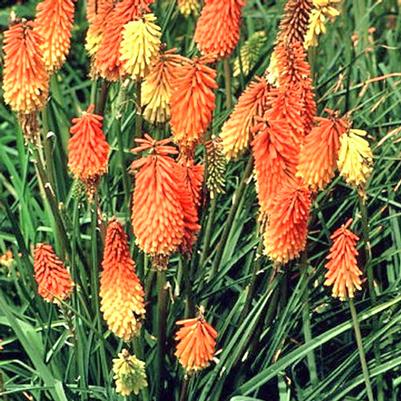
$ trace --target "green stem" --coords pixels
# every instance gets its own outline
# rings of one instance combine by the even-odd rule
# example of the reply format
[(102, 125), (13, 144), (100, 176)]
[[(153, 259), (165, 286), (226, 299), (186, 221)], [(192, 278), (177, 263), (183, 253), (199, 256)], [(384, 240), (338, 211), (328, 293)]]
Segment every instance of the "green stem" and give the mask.
[(125, 200), (124, 205), (128, 208), (130, 193), (131, 192), (130, 187), (128, 173), (126, 164), (126, 160), (124, 151), (124, 147), (121, 129), (121, 121), (118, 115), (114, 123), (114, 130), (117, 137), (118, 145), (118, 150), (123, 180), (124, 194)]
[(361, 364), (365, 383), (366, 388), (369, 401), (374, 401), (373, 392), (368, 369), (367, 365), (366, 358), (363, 346), (362, 337), (356, 310), (352, 299), (349, 299), (349, 304), (353, 323), (355, 335)]
[(167, 286), (166, 271), (157, 271), (157, 278), (158, 300), (157, 309), (158, 313), (157, 318), (157, 336), (158, 340), (157, 347), (156, 374), (155, 389), (156, 399), (159, 400), (163, 399), (162, 394), (163, 390), (165, 359), (166, 328), (167, 324), (168, 291)]
[(211, 274), (209, 278), (209, 283), (217, 272), (221, 262), (224, 253), (225, 245), (227, 241), (233, 223), (235, 218), (236, 213), (242, 199), (244, 193), (247, 186), (247, 182), (249, 178), (252, 173), (253, 167), (253, 157), (249, 157), (249, 159), (241, 180), (241, 181), (234, 194), (234, 201), (231, 207), (219, 244), (218, 243), (216, 254), (212, 268)]
[(252, 301), (254, 293), (256, 286), (256, 282), (257, 274), (261, 267), (262, 255), (264, 245), (263, 242), (263, 237), (261, 237), (256, 251), (255, 260), (253, 264), (252, 277), (249, 285), (246, 299), (239, 321), (242, 322), (246, 317), (249, 311)]
[(33, 148), (33, 153), (36, 163), (39, 181), (45, 193), (46, 198), (50, 207), (55, 221), (56, 233), (56, 238), (60, 246), (61, 258), (64, 259), (66, 254), (70, 254), (70, 244), (63, 220), (60, 214), (58, 203), (48, 178), (42, 160), (40, 153), (36, 145)]
[(201, 257), (199, 264), (200, 267), (203, 267), (206, 260), (209, 254), (209, 251), (211, 239), (211, 235), (213, 226), (214, 216), (217, 204), (216, 197), (214, 197), (211, 201), (207, 224), (205, 234), (204, 240), (204, 244)]
[[(304, 335), (305, 343), (309, 343), (313, 339), (311, 327), (311, 313), (309, 299), (310, 289), (308, 283), (305, 288), (304, 297), (304, 305), (302, 314), (303, 324), (303, 331)], [(314, 386), (317, 386), (319, 381), (317, 375), (316, 360), (315, 355), (313, 350), (307, 354), (307, 360), (309, 371), (311, 384)], [(305, 274), (309, 277), (308, 268), (308, 263), (307, 252), (303, 251), (301, 258), (301, 262), (300, 266), (301, 274)]]
[(96, 113), (103, 116), (105, 108), (108, 94), (109, 87), (109, 83), (108, 82), (104, 80), (101, 85), (99, 96), (96, 102)]
[(141, 95), (142, 88), (141, 90), (142, 85), (141, 81), (138, 81), (136, 85), (136, 110), (135, 131), (135, 138), (141, 138), (142, 136), (142, 107), (141, 102), (142, 104), (142, 93)]
[(229, 58), (225, 58), (223, 61), (224, 70), (225, 84), (226, 101), (226, 105), (227, 109), (231, 109), (232, 105), (232, 97), (231, 78), (231, 74), (229, 62)]
[[(373, 268), (371, 261), (372, 257), (370, 239), (368, 217), (368, 213), (366, 205), (366, 201), (363, 194), (359, 194), (359, 202), (361, 214), (362, 226), (362, 235), (364, 254), (364, 265), (367, 272), (368, 286), (372, 306), (375, 306), (377, 298), (374, 281)], [(377, 380), (377, 397), (379, 401), (384, 401), (384, 392), (382, 375), (378, 375)], [(376, 363), (379, 366), (381, 362), (380, 349), (380, 344), (378, 340), (376, 340), (373, 345), (373, 350)], [(376, 333), (379, 327), (379, 323), (377, 315), (374, 315), (372, 319), (373, 329)]]

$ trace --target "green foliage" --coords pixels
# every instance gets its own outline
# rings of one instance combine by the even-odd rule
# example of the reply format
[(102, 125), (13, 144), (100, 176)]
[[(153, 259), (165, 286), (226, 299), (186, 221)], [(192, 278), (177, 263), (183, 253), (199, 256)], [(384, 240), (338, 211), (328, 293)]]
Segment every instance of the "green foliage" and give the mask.
[[(171, 259), (166, 277), (169, 284), (166, 334), (167, 348), (157, 350), (158, 311), (156, 304), (157, 284), (148, 259), (134, 245), (129, 220), (130, 177), (126, 172), (131, 161), (136, 114), (134, 85), (129, 85), (122, 96), (119, 84), (112, 84), (105, 108), (105, 132), (112, 149), (108, 175), (101, 181), (98, 199), (100, 208), (107, 219), (116, 214), (126, 223), (139, 276), (145, 284), (148, 304), (142, 335), (131, 344), (124, 345), (141, 360), (145, 361), (149, 386), (138, 397), (147, 401), (164, 392), (164, 399), (179, 400), (184, 373), (174, 358), (174, 323), (197, 305), (206, 305), (206, 317), (219, 332), (217, 361), (188, 382), (188, 401), (254, 401), (263, 400), (310, 401), (363, 400), (367, 398), (348, 305), (332, 299), (324, 285), (324, 265), (330, 242), (330, 234), (350, 217), (354, 218), (353, 230), (361, 237), (363, 232), (362, 212), (357, 193), (337, 177), (314, 201), (306, 254), (302, 260), (292, 262), (276, 273), (270, 261), (261, 255), (254, 184), (249, 177), (249, 155), (227, 165), (225, 192), (202, 208), (202, 230), (191, 260), (175, 257)], [(68, 172), (66, 163), (70, 121), (101, 92), (101, 83), (88, 80), (88, 60), (83, 47), (86, 26), (83, 1), (78, 1), (72, 48), (67, 63), (51, 82), (51, 96), (45, 112), (53, 135), (46, 138), (47, 167), (57, 203), (49, 204), (38, 181), (32, 154), (24, 140), (15, 116), (0, 102), (0, 254), (12, 249), (15, 261), (10, 267), (0, 266), (0, 337), (4, 348), (0, 353), (0, 395), (6, 401), (26, 401), (25, 392), (35, 401), (96, 400), (122, 400), (115, 390), (111, 363), (123, 346), (107, 329), (99, 311), (98, 280), (103, 245), (95, 208), (81, 198)], [(401, 19), (397, 1), (344, 1), (341, 14), (321, 37), (319, 47), (310, 51), (319, 114), (326, 108), (352, 113), (354, 127), (367, 130), (375, 158), (374, 171), (367, 190), (368, 225), (372, 256), (369, 261), (374, 280), (374, 294), (369, 292), (367, 281), (355, 300), (372, 384), (377, 401), (400, 400), (401, 348), (400, 322), (401, 318), (401, 259), (400, 136), (401, 112), (400, 67)], [(64, 257), (77, 285), (71, 302), (62, 305), (67, 314), (38, 297), (33, 277), (31, 246), (41, 240), (54, 244), (57, 254)], [(240, 44), (231, 60), (238, 56), (242, 43), (256, 32), (265, 30), (266, 40), (250, 73), (238, 76), (237, 98), (254, 74), (262, 75), (268, 64), (283, 6), (282, 2), (249, 0), (245, 10)], [(192, 40), (195, 24), (194, 17), (184, 18), (179, 14), (174, 1), (158, 0), (154, 7), (166, 44), (189, 56), (197, 52)], [(225, 109), (224, 89), (219, 89), (212, 130), (216, 135), (230, 112)], [(34, 0), (14, 8), (19, 16), (32, 16)], [(155, 128), (144, 122), (144, 131), (163, 137), (169, 136), (165, 126)], [(6, 28), (10, 7), (0, 10), (0, 26)], [(223, 67), (218, 65), (220, 88), (224, 88)], [(64, 239), (60, 232), (60, 221), (67, 228)], [(361, 243), (361, 267), (366, 270)], [(156, 379), (159, 368), (163, 380)], [(358, 33), (358, 44), (351, 39)]]

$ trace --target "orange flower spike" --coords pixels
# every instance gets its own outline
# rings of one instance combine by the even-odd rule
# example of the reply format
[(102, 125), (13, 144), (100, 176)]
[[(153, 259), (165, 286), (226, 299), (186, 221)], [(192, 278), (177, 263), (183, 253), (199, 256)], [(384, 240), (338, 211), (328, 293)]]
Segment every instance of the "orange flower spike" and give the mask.
[(3, 81), (4, 98), (6, 103), (10, 105), (11, 109), (16, 112), (27, 114), (42, 109), (47, 99), (48, 93), (48, 84), (49, 78), (41, 54), (40, 45), (42, 41), (41, 37), (33, 30), (33, 22), (24, 22), (13, 24), (4, 34), (4, 58)]
[(218, 86), (216, 82), (216, 71), (206, 65), (209, 59), (203, 58), (193, 60), (193, 61), (178, 68), (177, 73), (177, 78), (173, 83), (173, 91), (171, 97), (171, 125), (174, 138), (179, 144), (185, 147), (191, 147), (200, 141), (202, 135), (206, 130), (211, 121), (213, 112), (215, 107), (215, 96), (214, 91)]
[(344, 119), (340, 119), (333, 116), (333, 118), (316, 118), (318, 124), (314, 127), (309, 135), (305, 139), (300, 155), (299, 164), (297, 168), (297, 176), (301, 177), (304, 183), (310, 187), (312, 191), (323, 189), (333, 178), (336, 167), (340, 145), (340, 137), (348, 130), (348, 122)]
[(245, 90), (239, 98), (238, 102), (229, 118), (224, 124), (220, 135), (222, 142), (225, 155), (228, 159), (235, 158), (244, 150), (248, 147), (248, 144), (252, 134), (252, 127), (254, 123), (255, 117), (262, 117), (267, 105), (269, 86), (265, 79), (256, 77)]
[(145, 314), (144, 291), (139, 279), (135, 273), (135, 263), (130, 255), (127, 236), (122, 226), (116, 219), (112, 219), (108, 225), (105, 241), (104, 254), (102, 264), (103, 269), (100, 280), (100, 288), (101, 310), (110, 330), (116, 335), (125, 341), (129, 341), (134, 335), (138, 334), (141, 326), (141, 322)]
[(269, 214), (269, 220), (264, 235), (265, 252), (273, 261), (283, 264), (299, 256), (300, 252), (304, 250), (306, 244), (308, 229), (308, 222), (311, 205), (311, 195), (309, 190), (298, 181), (292, 180), (288, 180), (281, 188), (275, 198)]
[(252, 143), (252, 150), (255, 162), (256, 187), (262, 215), (268, 213), (276, 194), (287, 180), (294, 176), (297, 163), (298, 150), (298, 146), (295, 140), (291, 135), (290, 128), (284, 119), (274, 120), (275, 119), (268, 120), (262, 119), (254, 128), (256, 135)]
[(181, 364), (188, 373), (196, 372), (207, 367), (214, 356), (216, 344), (216, 339), (218, 334), (214, 328), (204, 319), (202, 311), (200, 311), (199, 316), (196, 318), (177, 321), (176, 324), (181, 327), (176, 334), (177, 345), (175, 354)]
[(115, 81), (122, 77), (124, 73), (121, 67), (122, 63), (120, 59), (120, 47), (122, 40), (122, 34), (124, 27), (128, 22), (132, 21), (143, 13), (150, 12), (149, 4), (154, 0), (122, 0), (117, 3), (108, 17), (105, 25), (101, 43), (95, 57), (94, 66), (95, 73), (100, 75), (101, 77), (110, 81)]
[(242, 0), (206, 0), (197, 23), (194, 39), (197, 44), (199, 49), (203, 55), (219, 58), (224, 58), (228, 56), (232, 53), (238, 42), (240, 33), (240, 26), (242, 9), (246, 2)]
[(145, 139), (134, 139), (140, 146), (133, 150), (134, 154), (149, 149), (149, 154), (132, 163), (131, 169), (136, 170), (132, 212), (132, 223), (137, 245), (146, 253), (153, 256), (167, 256), (174, 252), (182, 242), (184, 234), (184, 212), (181, 200), (182, 185), (176, 176), (177, 172), (177, 162), (169, 155), (177, 153), (175, 148), (167, 145), (171, 140), (154, 141), (149, 135), (145, 135)]
[(35, 279), (38, 285), (38, 294), (45, 300), (49, 302), (58, 303), (69, 298), (72, 292), (73, 286), (73, 282), (69, 273), (60, 259), (56, 255), (51, 245), (45, 244), (39, 244), (35, 247), (34, 254), (34, 267)]
[(109, 17), (112, 13), (114, 8), (114, 0), (104, 0), (100, 1), (96, 0), (92, 0), (91, 3), (97, 3), (96, 7), (92, 4), (88, 3), (87, 17), (89, 22), (89, 27), (86, 36), (86, 40), (85, 47), (91, 57), (96, 55), (102, 41), (103, 36), (106, 25)]
[(279, 114), (285, 115), (289, 123), (293, 128), (294, 133), (299, 139), (302, 143), (304, 135), (307, 135), (312, 127), (314, 118), (316, 113), (316, 105), (314, 101), (314, 96), (312, 84), (310, 67), (307, 61), (305, 51), (301, 43), (296, 42), (288, 46), (284, 44), (279, 44), (275, 49), (275, 53), (277, 68), (279, 72), (277, 80), (278, 92), (276, 96), (278, 104), (273, 106)]
[(328, 271), (325, 276), (326, 280), (324, 284), (328, 286), (332, 286), (332, 295), (342, 300), (349, 298), (353, 298), (356, 290), (360, 290), (362, 282), (361, 278), (362, 272), (357, 265), (357, 259), (358, 253), (356, 245), (359, 238), (348, 228), (352, 222), (352, 218), (348, 222), (335, 231), (331, 238), (333, 242), (328, 257), (328, 261), (325, 267)]
[(108, 160), (110, 147), (109, 147), (102, 129), (102, 116), (93, 113), (94, 106), (90, 105), (86, 112), (82, 113), (81, 117), (72, 119), (73, 124), (70, 130), (72, 136), (69, 140), (68, 147), (68, 165), (75, 178), (79, 179), (86, 184), (91, 186), (96, 184), (99, 179), (107, 170)]
[(43, 39), (41, 46), (46, 67), (50, 73), (59, 69), (64, 62), (69, 51), (74, 15), (74, 0), (44, 0), (37, 4), (36, 15), (34, 23), (34, 29)]
[(176, 177), (182, 188), (180, 192), (180, 199), (184, 214), (184, 236), (183, 241), (180, 247), (184, 253), (191, 253), (193, 245), (196, 241), (196, 237), (200, 229), (198, 213), (197, 209), (200, 203), (200, 194), (203, 181), (203, 175), (204, 169), (202, 165), (195, 165), (192, 160), (184, 161), (180, 160), (177, 171)]

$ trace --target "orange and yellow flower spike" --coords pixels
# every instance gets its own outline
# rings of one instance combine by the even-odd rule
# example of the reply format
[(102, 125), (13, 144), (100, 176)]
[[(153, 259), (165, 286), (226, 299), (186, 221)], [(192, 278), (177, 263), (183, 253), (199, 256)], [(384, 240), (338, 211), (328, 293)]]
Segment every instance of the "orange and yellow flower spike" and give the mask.
[(192, 14), (198, 14), (200, 6), (200, 1), (198, 0), (178, 0), (177, 6), (178, 5), (179, 12), (182, 14), (186, 17), (190, 16)]
[(51, 245), (45, 244), (39, 244), (35, 247), (34, 254), (34, 265), (35, 279), (38, 285), (38, 294), (45, 300), (49, 302), (58, 303), (64, 301), (70, 297), (73, 287), (73, 282), (69, 273), (62, 262), (55, 253)]
[(181, 327), (176, 334), (177, 345), (175, 354), (179, 361), (186, 371), (188, 373), (193, 373), (207, 367), (214, 357), (216, 344), (217, 332), (205, 319), (201, 310), (196, 318), (177, 321), (176, 324)]
[(328, 118), (316, 118), (317, 124), (306, 137), (300, 153), (299, 163), (297, 169), (297, 176), (301, 177), (304, 183), (309, 186), (312, 191), (321, 190), (330, 182), (334, 175), (337, 163), (338, 154), (340, 146), (340, 138), (348, 130), (348, 121), (343, 118), (339, 118), (334, 115)]
[(34, 29), (43, 39), (41, 46), (46, 67), (49, 72), (55, 72), (61, 67), (65, 60), (70, 48), (71, 32), (73, 24), (74, 14), (74, 0), (42, 0), (37, 6), (34, 24)]
[(153, 123), (162, 123), (167, 121), (170, 117), (170, 106), (171, 94), (173, 90), (172, 84), (177, 78), (177, 69), (189, 60), (175, 53), (176, 49), (172, 49), (160, 53), (157, 59), (151, 67), (142, 84), (142, 105), (145, 105), (143, 113), (145, 119)]
[(353, 298), (356, 290), (360, 290), (362, 282), (361, 278), (363, 274), (357, 265), (357, 259), (358, 253), (356, 245), (359, 238), (348, 228), (352, 222), (352, 218), (348, 222), (335, 231), (331, 238), (333, 242), (328, 257), (328, 261), (325, 267), (328, 271), (325, 276), (326, 278), (325, 285), (332, 286), (332, 296), (344, 301), (348, 298)]
[(251, 82), (239, 98), (238, 102), (229, 118), (224, 124), (220, 135), (225, 155), (229, 159), (236, 158), (243, 151), (247, 148), (252, 134), (252, 128), (257, 117), (262, 117), (267, 107), (267, 103), (269, 86), (264, 78), (257, 78)]
[(95, 57), (93, 65), (93, 72), (101, 77), (110, 81), (116, 81), (125, 75), (125, 71), (120, 67), (122, 66), (120, 49), (122, 40), (122, 34), (125, 25), (144, 14), (150, 12), (149, 4), (154, 0), (123, 0), (117, 2), (107, 19), (104, 29), (101, 42)]
[(132, 337), (139, 333), (141, 322), (145, 315), (144, 292), (141, 284), (135, 272), (135, 263), (130, 255), (127, 236), (122, 226), (116, 219), (112, 219), (107, 226), (101, 276), (100, 281), (100, 288), (101, 310), (109, 328), (115, 335), (121, 338), (125, 341), (129, 341)]
[(42, 109), (47, 100), (49, 79), (42, 56), (40, 48), (42, 40), (36, 31), (33, 30), (33, 23), (24, 21), (12, 25), (4, 34), (4, 59), (3, 82), (4, 98), (6, 103), (10, 105), (11, 109), (17, 113), (28, 114)]

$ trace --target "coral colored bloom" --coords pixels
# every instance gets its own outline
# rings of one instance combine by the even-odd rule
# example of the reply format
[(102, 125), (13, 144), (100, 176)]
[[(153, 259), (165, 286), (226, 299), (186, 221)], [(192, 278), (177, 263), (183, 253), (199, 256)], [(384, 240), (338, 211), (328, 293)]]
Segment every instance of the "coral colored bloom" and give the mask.
[(124, 26), (122, 33), (122, 39), (120, 47), (120, 60), (122, 63), (122, 68), (132, 79), (137, 80), (144, 78), (148, 71), (150, 66), (154, 61), (158, 54), (161, 43), (161, 29), (156, 23), (156, 18), (153, 13), (149, 13), (140, 18), (130, 22)]
[(34, 23), (35, 30), (43, 39), (41, 46), (46, 67), (50, 72), (54, 72), (60, 68), (64, 62), (69, 51), (74, 15), (74, 0), (44, 0), (37, 4), (36, 15)]
[(256, 187), (262, 215), (268, 213), (277, 193), (285, 182), (295, 174), (299, 148), (295, 139), (291, 134), (290, 126), (282, 119), (277, 120), (271, 119), (262, 119), (255, 127), (256, 135), (252, 143), (252, 150), (255, 162)]
[(82, 113), (81, 117), (72, 119), (73, 124), (70, 130), (72, 136), (69, 140), (68, 147), (68, 165), (75, 178), (79, 179), (87, 185), (91, 186), (95, 185), (101, 176), (107, 171), (108, 157), (110, 148), (107, 142), (104, 134), (102, 130), (102, 116), (93, 113), (93, 105), (91, 105), (86, 112)]
[(153, 123), (162, 123), (167, 121), (170, 117), (170, 102), (172, 90), (172, 84), (175, 79), (177, 79), (177, 69), (184, 63), (189, 61), (183, 57), (176, 54), (174, 48), (161, 53), (155, 62), (151, 67), (142, 85), (142, 103), (145, 107), (143, 114), (146, 120)]
[(49, 302), (58, 303), (65, 300), (72, 294), (73, 282), (69, 273), (60, 259), (56, 255), (51, 245), (43, 244), (39, 244), (35, 247), (34, 254), (34, 265), (35, 279), (38, 285), (38, 294), (44, 299)]
[(153, 256), (167, 256), (174, 252), (181, 244), (184, 236), (184, 211), (181, 202), (182, 186), (177, 178), (177, 163), (169, 155), (178, 153), (175, 148), (167, 145), (171, 139), (162, 140), (158, 142), (152, 139), (149, 135), (145, 135), (145, 139), (134, 139), (140, 145), (132, 151), (136, 153), (149, 150), (149, 154), (133, 162), (131, 167), (135, 172), (135, 186), (133, 198), (132, 217), (132, 224), (137, 244), (142, 251)]
[(349, 185), (356, 187), (362, 191), (372, 171), (373, 159), (373, 155), (368, 141), (364, 138), (366, 135), (366, 131), (355, 129), (351, 129), (340, 137), (340, 147), (337, 165), (341, 175)]
[(206, 0), (197, 23), (194, 39), (197, 44), (199, 49), (203, 55), (219, 58), (223, 58), (228, 56), (232, 53), (238, 42), (240, 33), (240, 26), (242, 9), (246, 2), (242, 0)]
[(96, 9), (91, 10), (91, 15), (88, 8), (87, 15), (88, 13), (88, 20), (90, 24), (86, 36), (86, 40), (85, 47), (91, 57), (93, 57), (98, 51), (103, 38), (104, 31), (106, 26), (109, 15), (113, 12), (114, 6), (113, 0), (92, 0), (88, 5), (93, 7), (92, 3), (97, 3)]
[(288, 180), (281, 188), (277, 194), (270, 210), (268, 223), (264, 233), (264, 242), (266, 254), (274, 261), (280, 263), (285, 263), (299, 256), (300, 252), (304, 250), (306, 244), (308, 228), (308, 221), (310, 212), (311, 202), (310, 191), (298, 181), (292, 180)]
[(9, 104), (13, 111), (26, 114), (39, 110), (43, 107), (47, 99), (48, 93), (48, 76), (41, 53), (40, 46), (42, 40), (38, 34), (34, 31), (32, 22), (23, 22), (12, 25), (4, 34), (4, 58), (3, 81), (4, 98), (6, 103)]
[(122, 40), (122, 34), (125, 25), (132, 21), (143, 14), (150, 12), (149, 5), (154, 0), (122, 0), (117, 3), (108, 17), (104, 29), (101, 42), (93, 64), (94, 73), (100, 75), (101, 77), (110, 81), (115, 81), (120, 78), (125, 74), (121, 67), (121, 59), (120, 47)]
[(314, 191), (324, 188), (333, 178), (336, 167), (341, 136), (347, 131), (348, 125), (347, 120), (338, 118), (334, 116), (329, 118), (316, 118), (317, 124), (306, 137), (300, 154), (297, 175), (302, 178), (303, 182), (307, 185)]
[(197, 14), (199, 10), (200, 5), (200, 1), (198, 0), (178, 0), (178, 3), (177, 3), (180, 13), (187, 17), (191, 14)]
[(214, 356), (216, 344), (216, 339), (218, 334), (214, 328), (205, 320), (201, 312), (197, 318), (183, 320), (175, 322), (179, 326), (183, 326), (177, 331), (175, 339), (178, 341), (175, 354), (181, 364), (187, 372), (195, 372), (207, 367)]
[(314, 99), (310, 67), (307, 61), (305, 50), (300, 42), (295, 42), (290, 45), (280, 44), (275, 48), (276, 66), (278, 73), (277, 84), (280, 95), (276, 97), (283, 103), (271, 106), (276, 109), (276, 112), (287, 117), (288, 122), (293, 129), (294, 134), (302, 141), (304, 136), (310, 132), (316, 112), (316, 106)]
[(122, 226), (116, 219), (112, 219), (109, 223), (107, 229), (102, 266), (103, 270), (101, 274), (100, 283), (100, 288), (101, 310), (110, 330), (116, 335), (125, 341), (129, 341), (134, 335), (138, 334), (141, 326), (141, 321), (144, 317), (145, 313), (144, 298), (144, 292), (141, 284), (135, 272), (135, 264), (130, 255), (127, 236)]
[(252, 81), (239, 98), (238, 102), (229, 118), (222, 127), (222, 131), (220, 135), (225, 154), (228, 159), (235, 158), (244, 150), (248, 147), (248, 144), (251, 137), (251, 131), (256, 117), (262, 117), (266, 109), (269, 87), (265, 79), (261, 78), (257, 78)]
[(198, 233), (200, 229), (198, 213), (198, 207), (200, 204), (200, 195), (203, 179), (204, 167), (201, 165), (195, 165), (192, 159), (180, 160), (178, 165), (176, 178), (182, 187), (180, 194), (180, 199), (184, 214), (184, 234), (183, 241), (180, 247), (184, 253), (190, 253), (195, 242)]
[(212, 119), (212, 114), (215, 107), (215, 96), (214, 91), (217, 87), (216, 78), (216, 71), (206, 65), (208, 59), (202, 58), (193, 60), (191, 63), (185, 64), (177, 69), (177, 74), (178, 78), (173, 82), (173, 92), (171, 98), (171, 125), (174, 138), (181, 146), (191, 147), (200, 141), (202, 134), (206, 131), (208, 126)]
[(348, 222), (335, 231), (331, 238), (333, 242), (328, 257), (328, 261), (325, 267), (329, 270), (325, 275), (326, 279), (324, 284), (328, 286), (332, 286), (332, 293), (333, 297), (337, 297), (343, 300), (354, 297), (355, 289), (360, 290), (362, 281), (361, 279), (362, 273), (357, 264), (357, 257), (358, 253), (356, 245), (359, 238), (351, 231), (348, 228), (352, 222), (352, 218)]
[(124, 349), (118, 354), (118, 358), (113, 359), (113, 370), (116, 387), (116, 392), (124, 396), (128, 396), (132, 394), (138, 395), (143, 388), (147, 387), (147, 381), (145, 369), (145, 362), (141, 361), (134, 355), (129, 354), (128, 350)]

